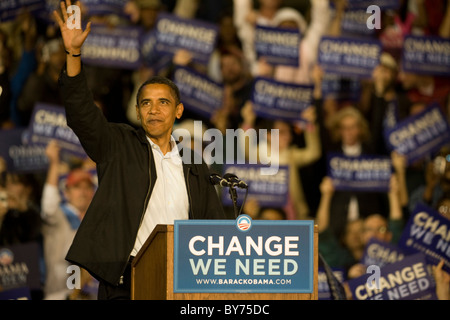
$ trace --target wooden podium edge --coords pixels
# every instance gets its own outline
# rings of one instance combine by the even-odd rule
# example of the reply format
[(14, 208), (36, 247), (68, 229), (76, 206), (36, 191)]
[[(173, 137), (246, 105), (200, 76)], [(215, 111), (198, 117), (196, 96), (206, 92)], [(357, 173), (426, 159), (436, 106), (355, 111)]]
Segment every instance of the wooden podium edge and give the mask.
[[(171, 238), (172, 247), (171, 251), (172, 251), (171, 257), (173, 258), (173, 225), (168, 225), (158, 224), (153, 230), (150, 235), (142, 246), (138, 253), (133, 260), (131, 266), (131, 300), (135, 300), (135, 267), (140, 261), (146, 250), (157, 236), (161, 233), (165, 234), (168, 238), (168, 242)], [(167, 270), (173, 270), (173, 261), (172, 262), (172, 269)], [(164, 263), (167, 264), (167, 261)], [(166, 256), (169, 257), (169, 255)], [(169, 249), (170, 251), (170, 246)]]

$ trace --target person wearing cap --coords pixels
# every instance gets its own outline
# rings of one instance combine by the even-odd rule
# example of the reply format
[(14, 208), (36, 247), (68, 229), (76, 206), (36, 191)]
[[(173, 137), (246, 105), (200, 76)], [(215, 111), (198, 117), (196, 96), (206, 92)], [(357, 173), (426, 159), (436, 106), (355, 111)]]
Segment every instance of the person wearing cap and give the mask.
[(47, 145), (46, 152), (49, 162), (49, 166), (46, 181), (43, 190), (41, 204), (41, 215), (43, 222), (44, 252), (47, 274), (44, 291), (44, 299), (49, 300), (56, 300), (65, 299), (71, 292), (66, 283), (68, 277), (67, 270), (69, 263), (64, 259), (72, 242), (76, 232), (91, 202), (95, 192), (95, 183), (92, 175), (88, 172), (80, 168), (72, 169), (67, 176), (63, 192), (65, 200), (62, 198), (59, 186), (60, 182), (60, 159), (59, 155), (60, 149), (56, 141), (53, 140)]
[(87, 24), (86, 29), (69, 29), (65, 22), (69, 19), (65, 9), (72, 3), (68, 0), (61, 3), (62, 19), (58, 12), (54, 10), (54, 16), (59, 25), (67, 54), (66, 65), (60, 76), (60, 88), (66, 112), (68, 126), (75, 132), (89, 157), (96, 163), (99, 181), (96, 193), (80, 225), (67, 255), (67, 260), (85, 269), (99, 281), (98, 299), (131, 299), (131, 263), (157, 224), (173, 224), (175, 220), (188, 219), (226, 219), (225, 214), (215, 189), (209, 180), (210, 172), (203, 159), (198, 165), (192, 151), (183, 148), (181, 156), (172, 133), (174, 122), (182, 116), (184, 107), (180, 100), (179, 91), (173, 82), (163, 77), (153, 77), (142, 84), (136, 96), (136, 116), (141, 125), (137, 129), (126, 124), (108, 122), (100, 110), (96, 107), (87, 83), (81, 59), (81, 48), (90, 31), (91, 23)]

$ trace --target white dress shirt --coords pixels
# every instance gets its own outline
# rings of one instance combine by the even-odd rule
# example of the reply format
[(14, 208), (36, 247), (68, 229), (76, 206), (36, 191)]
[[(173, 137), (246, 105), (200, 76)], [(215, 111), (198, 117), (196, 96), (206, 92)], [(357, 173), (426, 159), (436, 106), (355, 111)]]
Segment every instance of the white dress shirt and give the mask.
[(157, 224), (174, 224), (174, 220), (184, 220), (188, 219), (189, 203), (184, 176), (181, 156), (179, 154), (175, 139), (171, 137), (171, 145), (172, 149), (164, 155), (158, 146), (147, 137), (151, 146), (155, 163), (157, 176), (156, 182), (153, 190), (141, 225), (139, 229), (135, 245), (132, 251), (131, 255), (136, 256), (140, 249), (147, 239)]

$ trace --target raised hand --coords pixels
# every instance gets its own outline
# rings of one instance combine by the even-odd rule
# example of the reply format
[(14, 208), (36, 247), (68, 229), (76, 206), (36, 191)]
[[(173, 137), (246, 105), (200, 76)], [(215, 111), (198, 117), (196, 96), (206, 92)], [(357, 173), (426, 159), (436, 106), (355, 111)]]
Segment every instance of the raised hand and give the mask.
[(59, 163), (60, 159), (60, 151), (61, 149), (56, 140), (51, 140), (48, 144), (45, 150), (45, 153), (48, 158), (50, 163)]
[[(81, 48), (89, 33), (91, 29), (91, 22), (88, 23), (84, 32), (81, 27), (69, 27), (68, 25), (73, 19), (72, 17), (75, 13), (80, 15), (78, 18), (81, 22), (81, 10), (75, 11), (69, 17), (67, 12), (67, 8), (71, 6), (71, 0), (66, 0), (66, 2), (60, 2), (62, 17), (62, 19), (60, 15), (57, 11), (53, 11), (53, 15), (55, 19), (59, 26), (62, 36), (65, 48), (67, 52), (71, 55), (79, 55), (81, 52)], [(78, 0), (75, 5), (80, 9), (80, 3)]]
[(335, 191), (332, 178), (325, 176), (322, 180), (322, 181), (319, 188), (322, 195), (329, 195), (329, 196), (333, 195), (334, 191)]

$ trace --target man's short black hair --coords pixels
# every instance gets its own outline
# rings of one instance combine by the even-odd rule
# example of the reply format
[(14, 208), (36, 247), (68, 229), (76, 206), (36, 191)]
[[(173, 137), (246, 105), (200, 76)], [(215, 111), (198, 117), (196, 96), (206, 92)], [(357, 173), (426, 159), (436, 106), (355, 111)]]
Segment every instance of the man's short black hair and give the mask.
[(177, 105), (181, 102), (179, 89), (178, 88), (174, 82), (167, 78), (162, 76), (153, 76), (142, 84), (138, 90), (136, 97), (136, 101), (138, 106), (139, 106), (139, 101), (141, 93), (143, 89), (146, 85), (155, 84), (163, 84), (169, 86), (173, 95), (175, 99), (175, 104)]

